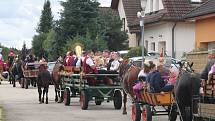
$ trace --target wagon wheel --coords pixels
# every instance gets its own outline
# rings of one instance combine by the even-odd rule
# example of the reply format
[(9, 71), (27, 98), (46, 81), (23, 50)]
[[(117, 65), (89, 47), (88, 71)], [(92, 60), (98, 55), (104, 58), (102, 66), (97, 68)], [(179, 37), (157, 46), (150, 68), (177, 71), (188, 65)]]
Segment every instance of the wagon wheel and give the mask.
[(140, 121), (141, 119), (141, 111), (139, 103), (134, 103), (132, 106), (132, 113), (131, 111), (132, 115), (130, 116), (132, 116), (132, 120), (135, 121)]
[(120, 91), (121, 90), (116, 90), (114, 94), (113, 100), (115, 109), (121, 109), (122, 105), (122, 95)]
[(99, 99), (99, 97), (95, 97), (95, 104), (97, 105), (101, 105), (102, 101), (102, 100), (101, 96)]
[(64, 92), (64, 103), (66, 106), (70, 105), (70, 91), (67, 87)]
[(145, 105), (143, 106), (142, 115), (142, 121), (152, 121), (152, 114), (151, 107), (149, 105)]
[(27, 89), (28, 89), (28, 79), (24, 79), (24, 83), (22, 84), (24, 84), (24, 88)]
[(82, 90), (80, 96), (80, 103), (81, 107), (83, 110), (87, 110), (88, 106), (88, 98), (87, 91), (86, 90)]
[(171, 107), (169, 114), (169, 121), (175, 121), (177, 117), (178, 112), (177, 111), (177, 105), (175, 104), (174, 103)]

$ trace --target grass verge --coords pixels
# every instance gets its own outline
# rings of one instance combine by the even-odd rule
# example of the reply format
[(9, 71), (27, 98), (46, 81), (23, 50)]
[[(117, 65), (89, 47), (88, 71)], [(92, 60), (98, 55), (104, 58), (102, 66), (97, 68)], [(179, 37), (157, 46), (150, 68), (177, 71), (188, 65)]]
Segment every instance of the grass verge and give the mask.
[(0, 121), (5, 121), (5, 119), (4, 110), (2, 106), (0, 106)]

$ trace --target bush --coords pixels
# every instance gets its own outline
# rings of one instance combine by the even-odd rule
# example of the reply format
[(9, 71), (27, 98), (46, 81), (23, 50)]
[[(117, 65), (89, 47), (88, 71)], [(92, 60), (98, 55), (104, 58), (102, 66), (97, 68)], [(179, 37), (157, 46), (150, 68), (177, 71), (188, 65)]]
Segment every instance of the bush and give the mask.
[[(127, 56), (130, 57), (142, 56), (142, 47), (140, 46), (136, 47), (134, 47), (130, 48), (129, 52), (128, 52)], [(147, 51), (144, 47), (144, 55), (146, 56), (147, 55)]]

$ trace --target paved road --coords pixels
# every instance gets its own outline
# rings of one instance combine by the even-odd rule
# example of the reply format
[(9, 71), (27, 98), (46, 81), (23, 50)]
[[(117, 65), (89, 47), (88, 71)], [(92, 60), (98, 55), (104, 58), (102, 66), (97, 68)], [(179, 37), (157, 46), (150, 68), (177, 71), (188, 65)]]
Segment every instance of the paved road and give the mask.
[[(112, 102), (108, 103), (104, 103), (100, 106), (96, 106), (92, 101), (89, 105), (89, 109), (87, 110), (81, 110), (80, 106), (79, 105), (79, 99), (75, 98), (71, 100), (71, 106), (64, 106), (64, 104), (55, 103), (54, 100), (54, 91), (53, 86), (50, 87), (49, 96), (49, 104), (38, 104), (38, 96), (37, 89), (32, 87), (29, 88), (31, 89), (21, 89), (17, 83), (18, 87), (14, 88), (6, 82), (2, 82), (4, 83), (0, 86), (0, 104), (1, 106), (2, 104), (5, 109), (6, 113), (6, 121), (121, 121), (131, 121), (130, 114), (131, 106), (129, 103), (128, 108), (128, 115), (122, 115), (122, 110), (114, 110), (113, 104)], [(153, 121), (167, 121), (167, 116), (155, 116), (154, 118), (153, 116)]]

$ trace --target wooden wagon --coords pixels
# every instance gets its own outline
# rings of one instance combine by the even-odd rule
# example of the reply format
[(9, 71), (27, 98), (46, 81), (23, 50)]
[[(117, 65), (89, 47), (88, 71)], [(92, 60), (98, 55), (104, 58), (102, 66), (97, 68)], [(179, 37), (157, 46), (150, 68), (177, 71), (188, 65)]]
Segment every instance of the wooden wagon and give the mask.
[[(71, 97), (80, 97), (80, 104), (82, 109), (84, 110), (88, 109), (88, 105), (89, 101), (95, 101), (96, 106), (97, 105), (101, 105), (102, 102), (106, 100), (108, 102), (112, 100), (113, 100), (115, 109), (121, 109), (122, 103), (122, 98), (121, 91), (122, 87), (118, 77), (120, 75), (111, 73), (88, 74), (78, 73), (76, 74), (72, 72), (67, 71), (66, 73), (65, 71), (60, 73), (63, 87), (64, 91), (64, 101), (65, 105), (70, 105), (70, 101)], [(98, 80), (103, 79), (101, 78), (108, 77), (114, 79), (114, 83), (111, 85), (107, 85), (103, 83), (99, 83)], [(88, 81), (86, 80), (89, 78), (95, 78), (95, 80), (97, 80), (97, 84), (95, 85), (90, 85)], [(68, 70), (68, 67), (66, 67), (67, 69), (65, 70)]]
[[(155, 115), (168, 115), (170, 121), (176, 119), (177, 115), (177, 107), (175, 104), (173, 93), (173, 92), (155, 93), (151, 93), (144, 89), (144, 90), (141, 91), (141, 95), (140, 99), (138, 99), (134, 104), (133, 102), (132, 109), (132, 120), (135, 121), (141, 121), (139, 120), (146, 121), (152, 121), (152, 116)], [(161, 108), (157, 109), (156, 106), (162, 107), (162, 110)]]
[[(28, 87), (30, 84), (31, 82), (32, 86), (36, 86), (36, 78), (38, 77), (39, 69), (38, 69), (40, 65), (47, 65), (47, 63), (45, 62), (39, 62), (35, 63), (27, 63), (25, 68), (23, 72), (24, 78), (20, 83), (22, 88), (28, 89)], [(28, 66), (33, 66), (33, 69), (29, 69)]]
[(197, 96), (193, 98), (193, 106), (195, 107), (193, 111), (193, 113), (194, 121), (215, 121), (215, 88), (214, 90), (215, 84), (215, 75), (213, 75), (213, 77), (209, 82), (209, 83), (205, 85), (204, 90), (204, 95), (201, 97)]

